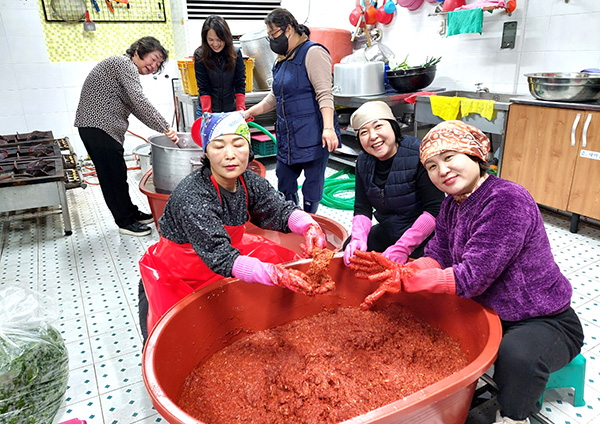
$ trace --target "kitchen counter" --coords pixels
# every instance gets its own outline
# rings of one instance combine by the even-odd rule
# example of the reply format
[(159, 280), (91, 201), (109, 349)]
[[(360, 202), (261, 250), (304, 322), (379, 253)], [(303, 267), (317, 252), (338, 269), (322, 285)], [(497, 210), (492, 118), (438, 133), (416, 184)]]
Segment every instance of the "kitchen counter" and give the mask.
[[(386, 92), (382, 94), (366, 96), (344, 96), (334, 95), (334, 104), (337, 106), (343, 106), (351, 108), (357, 108), (366, 102), (377, 100), (382, 101), (389, 105), (392, 108), (399, 105), (408, 105), (412, 107), (413, 106), (406, 102), (406, 98), (416, 93), (399, 93), (390, 86), (387, 86)], [(445, 91), (445, 88), (435, 87), (428, 87), (418, 91), (423, 91), (438, 92)]]
[(516, 97), (510, 99), (512, 103), (519, 104), (538, 106), (572, 109), (594, 111), (600, 111), (600, 101), (590, 102), (582, 102), (578, 103), (572, 102), (567, 102), (549, 101), (539, 100), (531, 96), (524, 96), (520, 97)]

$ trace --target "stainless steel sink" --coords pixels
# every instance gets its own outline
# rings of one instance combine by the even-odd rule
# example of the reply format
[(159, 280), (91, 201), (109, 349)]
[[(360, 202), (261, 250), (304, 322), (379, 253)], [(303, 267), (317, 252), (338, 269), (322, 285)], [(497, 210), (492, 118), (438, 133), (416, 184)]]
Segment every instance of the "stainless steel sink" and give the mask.
[(496, 102), (495, 109), (500, 110), (508, 110), (510, 99), (515, 97), (517, 95), (511, 94), (498, 93), (484, 92), (477, 92), (454, 90), (449, 91), (444, 91), (437, 94), (441, 96), (460, 97), (466, 97), (472, 99), (477, 99), (492, 100)]
[[(478, 128), (482, 131), (489, 134), (494, 134), (499, 136), (499, 146), (492, 154), (498, 158), (498, 174), (500, 174), (505, 132), (511, 98), (516, 97), (516, 95), (512, 94), (469, 91), (453, 90), (438, 92), (436, 95), (454, 97), (463, 97), (474, 99), (495, 100), (494, 113), (491, 121), (478, 114), (474, 113), (460, 117), (462, 121)], [(417, 136), (417, 129), (424, 124), (435, 125), (443, 121), (443, 119), (433, 114), (431, 108), (430, 96), (417, 96), (415, 106), (414, 136)]]
[[(436, 95), (454, 97), (465, 97), (473, 99), (495, 100), (494, 108), (495, 112), (491, 121), (490, 121), (478, 114), (470, 114), (459, 119), (478, 128), (483, 131), (488, 133), (504, 135), (510, 100), (516, 95), (512, 94), (468, 91), (455, 90), (438, 92)], [(417, 96), (415, 106), (415, 123), (420, 125), (427, 124), (436, 125), (444, 120), (431, 112), (431, 105), (429, 96)]]

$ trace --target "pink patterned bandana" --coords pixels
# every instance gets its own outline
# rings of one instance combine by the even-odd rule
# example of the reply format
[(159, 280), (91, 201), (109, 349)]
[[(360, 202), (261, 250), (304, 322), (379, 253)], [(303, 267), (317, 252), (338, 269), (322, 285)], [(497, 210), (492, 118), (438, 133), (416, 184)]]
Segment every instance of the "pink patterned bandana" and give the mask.
[(454, 151), (465, 154), (475, 156), (487, 163), (487, 155), (490, 150), (490, 141), (486, 135), (477, 128), (458, 120), (451, 120), (442, 122), (429, 131), (422, 141), (420, 148), (420, 159), (423, 164), (430, 158), (446, 151)]

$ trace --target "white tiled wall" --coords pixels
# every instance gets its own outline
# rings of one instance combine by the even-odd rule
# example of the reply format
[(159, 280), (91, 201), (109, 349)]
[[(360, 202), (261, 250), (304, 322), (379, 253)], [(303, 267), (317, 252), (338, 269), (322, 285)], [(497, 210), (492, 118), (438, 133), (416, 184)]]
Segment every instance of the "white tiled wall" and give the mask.
[[(585, 68), (600, 68), (600, 0), (519, 0), (515, 12), (510, 16), (503, 12), (484, 13), (483, 34), (466, 34), (448, 37), (438, 34), (439, 26), (444, 17), (431, 15), (436, 5), (425, 1), (419, 10), (412, 12), (399, 7), (391, 24), (383, 27), (384, 35), (382, 41), (401, 58), (409, 54), (409, 64), (419, 64), (428, 56), (443, 56), (433, 86), (451, 89), (474, 89), (474, 84), (480, 82), (495, 92), (528, 94), (524, 72), (579, 71)], [(0, 134), (52, 129), (57, 136), (69, 136), (78, 153), (85, 153), (76, 130), (72, 125), (82, 83), (94, 63), (49, 63), (36, 0), (0, 0)], [(300, 22), (311, 26), (334, 27), (352, 30), (347, 17), (354, 6), (354, 0), (282, 0), (282, 6), (288, 8)], [(186, 22), (184, 0), (171, 0), (177, 58), (191, 54), (200, 42), (201, 21)], [(170, 123), (174, 112), (170, 78), (179, 77), (176, 61), (171, 60), (162, 76), (141, 78), (145, 92)], [(510, 50), (499, 49), (503, 24), (507, 21), (517, 21), (516, 49)], [(262, 22), (232, 21), (229, 25), (236, 34), (261, 26)], [(132, 116), (130, 130), (147, 138), (153, 132)], [(129, 135), (125, 147), (129, 151), (143, 141)]]

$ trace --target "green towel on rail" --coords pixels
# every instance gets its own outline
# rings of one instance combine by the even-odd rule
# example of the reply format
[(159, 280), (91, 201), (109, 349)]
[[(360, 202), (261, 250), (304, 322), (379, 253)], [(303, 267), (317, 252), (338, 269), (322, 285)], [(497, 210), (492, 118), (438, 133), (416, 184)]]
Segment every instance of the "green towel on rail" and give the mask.
[(447, 15), (447, 37), (449, 36), (466, 33), (482, 33), (483, 15), (483, 9), (478, 8), (476, 9), (468, 9), (457, 11), (450, 11)]

